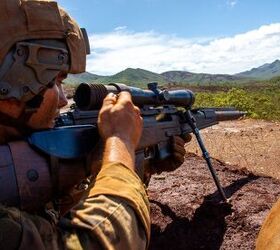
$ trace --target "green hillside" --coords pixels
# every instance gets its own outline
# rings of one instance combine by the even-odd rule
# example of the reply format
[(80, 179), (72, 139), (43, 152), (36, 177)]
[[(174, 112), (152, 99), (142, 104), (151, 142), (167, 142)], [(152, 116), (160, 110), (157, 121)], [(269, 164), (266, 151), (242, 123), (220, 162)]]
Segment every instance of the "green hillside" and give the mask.
[(68, 74), (68, 77), (63, 81), (67, 84), (72, 85), (77, 85), (83, 82), (93, 82), (103, 78), (103, 76), (99, 76), (94, 74), (92, 74), (88, 72), (83, 72), (85, 73), (77, 74)]
[(247, 80), (247, 77), (243, 77), (230, 75), (222, 74), (211, 74), (197, 73), (193, 73), (185, 71), (170, 71), (160, 74), (164, 76), (167, 81), (171, 83), (194, 83), (199, 84), (210, 83), (217, 83), (234, 82), (238, 82)]
[(83, 82), (92, 83), (100, 83), (105, 84), (118, 82), (133, 86), (144, 88), (148, 85), (146, 84), (152, 82), (157, 82), (161, 85), (172, 84), (187, 84), (200, 84), (233, 83), (245, 81), (248, 81), (248, 78), (242, 77), (238, 77), (229, 75), (217, 74), (202, 74), (194, 73), (183, 71), (170, 71), (159, 74), (149, 71), (137, 68), (137, 69), (129, 68), (116, 74), (111, 76), (100, 76), (89, 73), (88, 72), (80, 74), (75, 75), (71, 75), (64, 81), (67, 83), (73, 85)]
[(215, 91), (196, 91), (196, 99), (194, 107), (234, 107), (239, 110), (246, 111), (248, 117), (260, 119), (280, 121), (280, 76), (268, 80), (264, 80), (253, 84), (243, 84), (231, 87), (225, 91), (219, 86), (221, 85), (216, 85)]
[(90, 83), (99, 83), (103, 84), (114, 83), (122, 83), (133, 86), (144, 88), (146, 87), (148, 83), (153, 82), (157, 82), (160, 84), (166, 84), (168, 83), (166, 79), (164, 77), (159, 74), (151, 72), (146, 70), (140, 69), (135, 69), (129, 68), (116, 74), (111, 76), (100, 76), (86, 72), (81, 74), (74, 75), (70, 74), (64, 82), (71, 85), (76, 85), (83, 82)]
[(267, 80), (272, 78), (273, 77), (280, 76), (280, 60), (277, 60), (272, 63), (268, 63), (261, 66), (257, 68), (254, 68), (248, 71), (242, 72), (238, 74), (237, 74), (234, 76), (247, 77), (254, 78), (262, 80)]
[(146, 87), (147, 83), (154, 82), (158, 82), (159, 84), (163, 84), (167, 83), (167, 82), (164, 77), (159, 74), (138, 68), (136, 69), (129, 68), (116, 74), (112, 76), (105, 77), (101, 79), (98, 79), (99, 83), (103, 83), (103, 84), (115, 82), (123, 83), (129, 85), (140, 87)]
[(169, 84), (174, 85), (198, 85), (196, 86), (205, 85), (228, 84), (241, 84), (250, 82), (255, 83), (259, 81), (267, 80), (280, 75), (280, 61), (278, 59), (272, 63), (264, 65), (260, 67), (234, 75), (220, 74), (214, 74), (194, 73), (186, 71), (169, 71), (159, 74), (153, 72), (138, 68), (137, 69), (129, 68), (111, 76), (100, 76), (86, 72), (81, 74), (73, 75), (69, 74), (69, 75), (65, 82), (71, 85), (76, 85), (82, 82), (93, 83), (100, 83), (105, 84), (118, 82), (133, 86), (144, 88), (146, 87), (147, 83), (153, 82), (157, 82), (161, 85), (165, 85)]

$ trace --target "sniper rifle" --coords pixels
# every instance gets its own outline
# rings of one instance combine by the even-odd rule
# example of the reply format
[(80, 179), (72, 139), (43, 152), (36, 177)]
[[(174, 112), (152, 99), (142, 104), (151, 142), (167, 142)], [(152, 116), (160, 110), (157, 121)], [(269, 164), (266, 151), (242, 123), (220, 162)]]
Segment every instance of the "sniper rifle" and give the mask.
[[(97, 125), (97, 121), (99, 110), (106, 95), (111, 92), (117, 94), (123, 91), (127, 91), (131, 93), (133, 103), (140, 108), (141, 114), (143, 118), (143, 130), (139, 144), (136, 153), (136, 166), (140, 166), (148, 160), (164, 160), (172, 154), (171, 141), (173, 136), (183, 136), (190, 133), (194, 133), (205, 160), (223, 201), (227, 203), (227, 198), (221, 185), (208, 153), (201, 137), (200, 130), (219, 123), (220, 121), (235, 120), (245, 115), (245, 112), (238, 111), (233, 108), (205, 108), (191, 109), (195, 99), (193, 92), (185, 89), (177, 90), (159, 90), (157, 83), (149, 83), (147, 90), (129, 86), (118, 83), (114, 83), (107, 85), (82, 83), (77, 87), (74, 97), (75, 105), (69, 112), (63, 113), (57, 118), (56, 125), (56, 129), (67, 128), (77, 128), (94, 130), (94, 137), (98, 139)], [(78, 147), (71, 147), (75, 151), (68, 154), (75, 154)], [(144, 172), (139, 172), (140, 177), (143, 177)], [(140, 167), (136, 169), (144, 169)]]

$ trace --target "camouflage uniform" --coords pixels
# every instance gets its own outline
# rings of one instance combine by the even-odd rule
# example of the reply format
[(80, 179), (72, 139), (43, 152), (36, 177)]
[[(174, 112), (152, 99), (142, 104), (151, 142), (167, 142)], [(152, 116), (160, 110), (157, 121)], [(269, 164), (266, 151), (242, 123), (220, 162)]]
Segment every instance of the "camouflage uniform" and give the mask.
[(259, 250), (279, 250), (280, 248), (280, 198), (275, 205), (272, 208), (266, 218), (259, 233), (256, 244), (256, 249)]
[[(123, 165), (118, 163), (103, 166), (86, 198), (71, 211), (69, 218), (62, 218), (58, 223), (54, 220), (55, 216), (51, 216), (47, 213), (32, 215), (11, 207), (0, 206), (0, 249), (96, 249), (100, 248), (111, 249), (142, 249), (147, 247), (150, 231), (149, 205), (146, 193), (142, 183), (136, 174)], [(67, 72), (75, 74), (85, 72), (86, 56), (88, 52), (88, 47), (85, 41), (85, 35), (74, 20), (61, 8), (55, 2), (46, 0), (0, 0), (0, 61), (1, 78), (0, 87), (5, 90), (0, 96), (0, 100), (15, 98), (19, 101), (27, 102), (47, 88), (49, 83), (49, 78), (40, 77), (43, 69), (48, 73), (54, 73), (51, 77), (52, 81), (62, 68), (55, 65), (49, 65), (48, 60), (38, 63), (36, 57), (32, 54), (33, 65), (18, 64), (26, 70), (18, 73), (16, 66), (12, 71), (6, 66), (2, 68), (16, 44), (23, 41), (28, 42), (40, 39), (63, 41), (70, 58), (67, 62)], [(30, 72), (31, 65), (33, 70), (30, 81), (22, 80), (24, 72)], [(5, 157), (1, 157), (0, 169), (3, 178), (4, 168), (9, 166), (5, 162)], [(7, 80), (5, 70), (10, 70)], [(19, 157), (19, 161), (25, 161), (25, 157)], [(24, 55), (20, 51), (16, 51), (20, 56)], [(16, 156), (12, 154), (14, 162)], [(22, 176), (26, 179), (26, 172)], [(32, 155), (26, 154), (32, 159)], [(7, 185), (12, 185), (6, 181)], [(26, 190), (32, 193), (30, 189)], [(0, 191), (4, 193), (5, 189)], [(32, 164), (36, 164), (35, 160)]]
[(1, 207), (0, 212), (1, 217), (0, 222), (0, 249), (143, 249), (147, 248), (150, 235), (149, 205), (145, 190), (141, 181), (136, 174), (121, 164), (115, 163), (103, 167), (96, 179), (94, 186), (90, 189), (88, 197), (78, 204), (75, 208), (71, 210), (69, 218), (62, 218), (57, 225), (52, 219), (19, 211), (18, 209)]

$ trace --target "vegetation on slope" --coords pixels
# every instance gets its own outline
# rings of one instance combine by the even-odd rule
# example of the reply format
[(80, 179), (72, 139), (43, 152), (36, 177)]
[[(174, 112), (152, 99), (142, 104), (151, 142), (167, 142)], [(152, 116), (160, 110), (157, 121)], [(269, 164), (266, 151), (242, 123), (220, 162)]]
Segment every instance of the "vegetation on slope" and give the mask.
[(67, 83), (73, 85), (77, 84), (81, 82), (96, 83), (108, 84), (109, 83), (117, 82), (139, 87), (144, 88), (148, 85), (146, 84), (152, 82), (157, 82), (162, 85), (163, 84), (187, 86), (191, 84), (197, 86), (201, 85), (232, 84), (241, 84), (249, 82), (249, 81), (254, 82), (261, 80), (269, 79), (276, 76), (280, 76), (280, 61), (277, 60), (272, 63), (263, 65), (257, 68), (234, 75), (216, 74), (194, 73), (186, 71), (169, 71), (159, 74), (149, 71), (137, 68), (137, 69), (129, 68), (111, 76), (101, 76), (93, 74), (86, 72), (81, 74), (73, 75), (69, 74), (69, 77), (64, 81)]
[(249, 88), (248, 84), (246, 87), (232, 88), (227, 91), (203, 92), (196, 92), (196, 98), (195, 107), (234, 107), (240, 110), (248, 112), (248, 116), (254, 118), (272, 120), (280, 120), (280, 77), (277, 79), (273, 79), (267, 82), (267, 86), (260, 88), (254, 88), (254, 85)]
[(237, 74), (234, 76), (247, 77), (258, 79), (267, 80), (272, 78), (273, 77), (279, 76), (280, 72), (280, 60), (275, 60), (274, 62), (265, 64), (257, 68), (254, 68), (248, 71), (242, 72), (238, 74)]
[(103, 79), (99, 79), (99, 83), (105, 84), (117, 82), (122, 83), (133, 86), (145, 88), (149, 82), (157, 82), (160, 84), (167, 83), (163, 76), (160, 75), (146, 70), (140, 69), (135, 69), (129, 68), (116, 74), (112, 76), (104, 77)]

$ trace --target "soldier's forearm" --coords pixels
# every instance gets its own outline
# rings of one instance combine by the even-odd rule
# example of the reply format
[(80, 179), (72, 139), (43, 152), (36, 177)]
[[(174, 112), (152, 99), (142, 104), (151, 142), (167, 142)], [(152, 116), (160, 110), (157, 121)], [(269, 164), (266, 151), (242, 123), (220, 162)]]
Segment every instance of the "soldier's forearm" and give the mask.
[(132, 146), (130, 146), (128, 142), (125, 142), (119, 138), (115, 136), (116, 137), (111, 137), (106, 140), (105, 145), (103, 159), (103, 165), (110, 164), (108, 163), (118, 162), (123, 164), (132, 170), (135, 170), (134, 164), (135, 160), (135, 154), (134, 150)]

